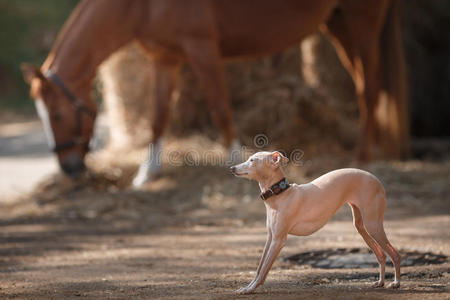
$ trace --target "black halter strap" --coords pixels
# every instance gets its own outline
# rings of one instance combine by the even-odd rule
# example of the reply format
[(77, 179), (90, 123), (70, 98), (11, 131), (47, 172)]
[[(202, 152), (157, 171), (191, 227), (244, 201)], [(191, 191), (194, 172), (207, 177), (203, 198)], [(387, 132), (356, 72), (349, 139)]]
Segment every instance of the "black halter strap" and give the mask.
[(82, 114), (84, 113), (94, 119), (96, 116), (96, 112), (82, 103), (70, 90), (59, 77), (58, 75), (49, 69), (45, 73), (46, 78), (47, 78), (52, 82), (63, 92), (66, 97), (71, 103), (75, 110), (76, 115), (77, 136), (70, 140), (65, 142), (55, 144), (55, 147), (51, 150), (54, 152), (59, 152), (66, 149), (69, 149), (81, 144), (84, 144), (87, 149), (89, 146), (89, 141), (85, 141), (82, 136)]

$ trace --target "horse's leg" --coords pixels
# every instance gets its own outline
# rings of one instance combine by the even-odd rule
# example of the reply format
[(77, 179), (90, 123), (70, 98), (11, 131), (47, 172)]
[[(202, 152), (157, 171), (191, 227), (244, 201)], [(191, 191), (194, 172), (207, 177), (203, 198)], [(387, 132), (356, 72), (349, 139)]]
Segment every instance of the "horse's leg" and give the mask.
[(198, 79), (205, 93), (211, 112), (214, 121), (221, 131), (223, 136), (225, 146), (229, 148), (231, 157), (234, 161), (238, 160), (237, 155), (232, 155), (237, 153), (240, 147), (239, 143), (235, 137), (234, 126), (232, 118), (232, 109), (230, 104), (223, 66), (217, 43), (213, 38), (200, 37), (198, 38), (189, 38), (183, 41), (183, 47), (186, 57)]
[(341, 5), (338, 12), (335, 12), (328, 21), (325, 28), (331, 39), (343, 64), (347, 69), (352, 77), (355, 85), (360, 113), (360, 121), (361, 127), (359, 151), (358, 157), (360, 161), (366, 161), (370, 160), (372, 156), (371, 152), (375, 134), (375, 110), (381, 90), (380, 61), (379, 63), (380, 51), (380, 37), (382, 26), (386, 11), (388, 1), (371, 1), (372, 7), (367, 8), (366, 2), (362, 3), (349, 1), (341, 1)]
[(152, 129), (153, 133), (151, 142), (149, 146), (148, 160), (142, 163), (136, 176), (133, 181), (133, 186), (138, 187), (147, 182), (160, 173), (161, 169), (162, 140), (162, 136), (169, 123), (170, 107), (170, 101), (172, 98), (172, 94), (175, 87), (180, 65), (178, 62), (160, 59), (155, 61), (154, 67), (155, 78), (152, 101), (154, 101), (152, 113)]

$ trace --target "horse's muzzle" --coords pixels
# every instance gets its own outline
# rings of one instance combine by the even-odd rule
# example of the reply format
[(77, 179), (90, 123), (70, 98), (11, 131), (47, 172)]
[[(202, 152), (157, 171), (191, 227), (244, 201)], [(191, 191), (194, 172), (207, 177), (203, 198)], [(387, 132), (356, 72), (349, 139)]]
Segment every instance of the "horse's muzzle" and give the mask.
[(83, 160), (79, 155), (75, 154), (70, 154), (62, 160), (60, 160), (60, 166), (66, 175), (73, 179), (77, 179), (81, 177), (84, 173), (86, 171), (86, 167)]

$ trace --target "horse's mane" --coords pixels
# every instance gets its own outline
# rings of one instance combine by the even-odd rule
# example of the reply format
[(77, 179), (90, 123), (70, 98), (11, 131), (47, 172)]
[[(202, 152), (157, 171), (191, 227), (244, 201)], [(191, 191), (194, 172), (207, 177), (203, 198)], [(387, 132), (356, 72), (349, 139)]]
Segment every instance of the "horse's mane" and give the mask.
[(55, 43), (54, 43), (50, 52), (42, 67), (43, 70), (46, 70), (50, 68), (52, 64), (57, 53), (61, 47), (67, 35), (69, 35), (78, 22), (83, 13), (87, 8), (90, 1), (88, 0), (81, 0), (72, 12), (68, 19), (64, 24), (57, 36)]

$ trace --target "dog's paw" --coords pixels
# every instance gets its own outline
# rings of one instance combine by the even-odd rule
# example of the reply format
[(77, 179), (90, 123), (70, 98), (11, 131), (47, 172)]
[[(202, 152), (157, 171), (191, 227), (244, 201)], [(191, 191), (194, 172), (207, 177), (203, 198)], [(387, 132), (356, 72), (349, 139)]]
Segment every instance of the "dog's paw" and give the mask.
[(379, 288), (384, 286), (384, 281), (378, 280), (380, 281), (373, 282), (375, 283), (372, 283), (371, 287), (374, 288)]
[(400, 281), (394, 281), (390, 283), (387, 287), (387, 288), (394, 289), (398, 289), (400, 286)]
[(255, 289), (247, 286), (245, 287), (243, 287), (235, 291), (236, 294), (249, 294), (253, 292), (254, 290)]

